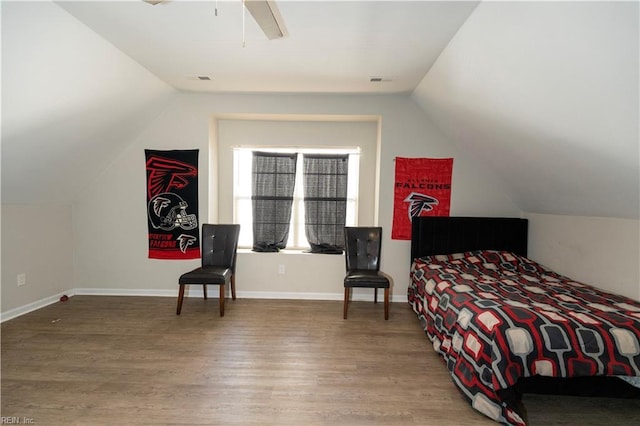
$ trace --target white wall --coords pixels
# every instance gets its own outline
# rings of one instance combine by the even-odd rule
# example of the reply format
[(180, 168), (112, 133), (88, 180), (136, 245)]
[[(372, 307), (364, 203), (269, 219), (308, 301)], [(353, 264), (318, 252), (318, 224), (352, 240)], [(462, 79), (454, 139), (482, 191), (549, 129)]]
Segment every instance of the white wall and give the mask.
[[(74, 206), (75, 262), (75, 281), (77, 287), (87, 292), (132, 294), (139, 293), (177, 294), (177, 279), (180, 274), (198, 265), (198, 261), (164, 261), (147, 259), (144, 149), (200, 149), (200, 218), (217, 217), (207, 209), (217, 210), (217, 187), (209, 183), (210, 125), (212, 115), (237, 114), (257, 114), (368, 115), (381, 117), (381, 149), (379, 223), (384, 229), (382, 267), (395, 281), (394, 300), (406, 300), (409, 266), (409, 241), (390, 240), (392, 215), (394, 157), (454, 157), (454, 169), (451, 214), (519, 216), (521, 211), (505, 196), (502, 183), (465, 154), (448, 144), (408, 96), (262, 95), (212, 95), (184, 93), (142, 134), (128, 148), (92, 185), (93, 191), (85, 194)], [(343, 291), (344, 260), (342, 256), (241, 253), (238, 260), (237, 284), (239, 296), (341, 298)], [(285, 264), (285, 277), (277, 275), (277, 264)], [(210, 201), (208, 191), (210, 185), (215, 192)], [(232, 182), (217, 182), (218, 186), (228, 186)]]
[(638, 219), (640, 215), (640, 113), (639, 108), (640, 3), (628, 1), (485, 1), (480, 3), (448, 45), (412, 95), (452, 142), (476, 156), (482, 164), (492, 168), (509, 187), (510, 193), (522, 210), (539, 213)]
[[(2, 24), (2, 180), (2, 320), (57, 300), (58, 294), (74, 288), (73, 274), (72, 207), (73, 199), (83, 190), (91, 191), (89, 185), (164, 107), (176, 91), (52, 2), (4, 2), (0, 3)], [(26, 271), (27, 285), (17, 288), (16, 275)]]
[(127, 145), (159, 112), (176, 91), (84, 25), (56, 4), (49, 1), (1, 1), (2, 14), (2, 202), (14, 204), (72, 204), (74, 196), (99, 174)]
[[(71, 206), (39, 205), (5, 205), (1, 206), (2, 212), (2, 305), (2, 321), (21, 314), (45, 304), (57, 301), (60, 295), (73, 289), (73, 248)], [(26, 273), (26, 285), (17, 287), (17, 274)]]
[(75, 243), (74, 248), (74, 281), (80, 292), (88, 292), (82, 289), (99, 289), (101, 294), (149, 294), (177, 288), (177, 277), (188, 269), (198, 265), (200, 261), (168, 261), (148, 259), (146, 204), (146, 175), (144, 149), (199, 149), (199, 218), (207, 217), (209, 164), (208, 159), (208, 114), (203, 114), (179, 96), (135, 141), (129, 141), (129, 145), (101, 175), (90, 184), (91, 190), (80, 195), (73, 207)]
[(631, 219), (623, 219), (537, 214), (529, 213), (525, 215), (529, 220), (529, 257), (546, 266), (575, 280), (638, 300), (640, 300), (640, 221)]

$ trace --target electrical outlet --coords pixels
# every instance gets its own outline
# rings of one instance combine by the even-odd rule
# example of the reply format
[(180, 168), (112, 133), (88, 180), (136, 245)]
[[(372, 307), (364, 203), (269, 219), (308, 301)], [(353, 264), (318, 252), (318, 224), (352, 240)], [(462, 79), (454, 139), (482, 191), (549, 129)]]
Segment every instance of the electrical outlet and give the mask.
[(21, 273), (17, 275), (17, 285), (20, 286), (24, 286), (26, 283), (26, 273)]
[(278, 269), (278, 273), (281, 274), (285, 274), (285, 265), (283, 264), (279, 264)]

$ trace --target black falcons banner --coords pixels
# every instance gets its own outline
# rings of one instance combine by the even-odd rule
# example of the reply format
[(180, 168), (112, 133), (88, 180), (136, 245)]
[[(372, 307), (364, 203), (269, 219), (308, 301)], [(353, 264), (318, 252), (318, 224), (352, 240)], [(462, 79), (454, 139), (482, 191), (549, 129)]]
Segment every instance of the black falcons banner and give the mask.
[(173, 150), (167, 151), (145, 150), (146, 163), (149, 258), (160, 259), (191, 259), (200, 258), (198, 211), (198, 149), (192, 150)]

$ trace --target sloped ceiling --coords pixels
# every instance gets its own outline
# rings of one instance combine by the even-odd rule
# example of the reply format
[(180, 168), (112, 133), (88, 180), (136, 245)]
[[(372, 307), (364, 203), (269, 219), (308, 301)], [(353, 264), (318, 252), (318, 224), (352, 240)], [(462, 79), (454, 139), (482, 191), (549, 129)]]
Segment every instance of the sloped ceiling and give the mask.
[(176, 91), (79, 22), (55, 4), (46, 2), (1, 2), (2, 20), (2, 203), (43, 204), (67, 204), (95, 178), (140, 130), (163, 109)]
[[(473, 10), (436, 61), (414, 91), (412, 97), (450, 139), (493, 170), (511, 187), (511, 196), (525, 212), (632, 218), (639, 218), (640, 160), (638, 145), (638, 61), (638, 2), (483, 2), (476, 6), (473, 2), (466, 5)], [(177, 90), (139, 64), (132, 52), (125, 53), (52, 2), (0, 2), (2, 13), (2, 203), (68, 203), (171, 101)], [(319, 33), (322, 25), (312, 27)], [(409, 39), (394, 40), (401, 44)]]
[(637, 2), (483, 2), (475, 10), (413, 93), (413, 97), (449, 138), (473, 155), (482, 163), (492, 167), (511, 188), (512, 195), (522, 210), (527, 212), (629, 218), (639, 218), (640, 177), (639, 130), (639, 11)]
[[(163, 5), (152, 6), (140, 0), (118, 1), (64, 1), (0, 2), (2, 19), (2, 203), (71, 203), (157, 115), (180, 90), (228, 92), (355, 92), (409, 93), (419, 82), (452, 36), (476, 6), (478, 1), (450, 2), (320, 2), (278, 1), (292, 37), (273, 41), (266, 40), (251, 18), (247, 18), (247, 46), (242, 48), (241, 1), (170, 1)], [(370, 75), (389, 77), (393, 80), (372, 85)], [(201, 81), (193, 76), (211, 74), (212, 82)], [(213, 16), (216, 4), (221, 16)]]

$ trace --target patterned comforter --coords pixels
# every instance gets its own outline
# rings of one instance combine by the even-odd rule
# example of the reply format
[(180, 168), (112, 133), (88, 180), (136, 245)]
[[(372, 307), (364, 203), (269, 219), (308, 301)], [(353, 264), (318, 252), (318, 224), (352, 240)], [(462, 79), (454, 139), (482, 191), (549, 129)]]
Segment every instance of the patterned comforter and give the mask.
[(571, 377), (604, 375), (611, 376), (640, 376), (640, 303), (625, 297), (611, 294), (572, 280), (551, 271), (529, 259), (508, 252), (492, 251), (476, 251), (449, 255), (431, 256), (416, 260), (413, 264), (408, 296), (409, 302), (420, 319), (436, 351), (442, 355), (454, 381), (474, 408), (498, 422), (513, 425), (525, 424), (510, 402), (501, 399), (500, 391), (515, 385), (519, 378), (533, 376)]

